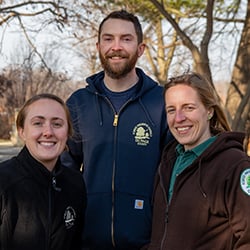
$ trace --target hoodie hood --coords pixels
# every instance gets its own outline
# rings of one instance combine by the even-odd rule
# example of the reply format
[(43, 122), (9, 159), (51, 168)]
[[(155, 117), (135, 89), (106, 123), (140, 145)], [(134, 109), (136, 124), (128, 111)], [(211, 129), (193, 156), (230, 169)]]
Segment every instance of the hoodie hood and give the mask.
[(212, 157), (212, 159), (217, 155), (224, 151), (226, 151), (233, 148), (238, 150), (243, 151), (243, 147), (244, 133), (238, 132), (222, 132), (217, 135), (217, 139), (205, 150), (202, 159), (205, 159), (209, 161)]
[[(217, 139), (187, 168), (183, 172), (183, 173), (197, 169), (198, 171), (198, 179), (196, 179), (199, 183), (200, 190), (205, 198), (207, 193), (204, 190), (202, 183), (204, 178), (206, 178), (205, 173), (203, 170), (205, 168), (207, 169), (211, 167), (215, 167), (215, 164), (219, 164), (226, 161), (225, 156), (227, 159), (231, 157), (230, 152), (237, 150), (244, 154), (243, 145), (244, 133), (238, 132), (233, 132), (222, 132), (217, 135)], [(176, 152), (176, 147), (179, 143), (175, 140), (171, 141), (164, 149), (162, 156), (161, 163), (159, 169), (159, 174), (164, 183), (165, 189), (167, 193), (168, 188), (168, 184), (166, 184), (170, 182), (171, 173), (177, 157)], [(235, 159), (235, 162), (239, 161)]]
[[(141, 82), (141, 87), (140, 87), (138, 92), (135, 98), (136, 98), (142, 95), (153, 88), (157, 86), (158, 86), (157, 82), (152, 80), (149, 76), (146, 75), (140, 68), (136, 68), (136, 72), (139, 78), (140, 84)], [(103, 81), (104, 77), (104, 71), (101, 71), (87, 78), (86, 81), (88, 84), (86, 87), (87, 90), (91, 92), (101, 94), (100, 92), (100, 88), (99, 86), (101, 81)], [(143, 78), (143, 82), (142, 80)]]
[[(233, 132), (229, 131), (227, 132), (222, 132), (216, 135), (217, 139), (203, 152), (201, 156), (203, 160), (209, 160), (215, 156), (215, 155), (219, 154), (223, 151), (234, 148), (243, 151), (243, 143), (245, 135), (244, 133), (238, 132)], [(172, 152), (171, 155), (172, 160), (173, 158), (173, 151), (175, 156), (175, 149), (178, 144), (179, 143), (175, 140), (174, 140), (168, 144), (165, 148), (163, 154), (163, 159), (165, 159), (169, 157), (169, 152)]]
[[(136, 94), (130, 101), (133, 101), (139, 99), (139, 103), (147, 116), (149, 121), (152, 125), (153, 126), (155, 126), (151, 115), (144, 102), (148, 102), (148, 100), (144, 100), (143, 101), (142, 96), (147, 96), (147, 93), (154, 89), (159, 87), (159, 85), (142, 71), (140, 68), (136, 68), (136, 72), (139, 78), (139, 83), (140, 85)], [(101, 91), (100, 90), (100, 82), (102, 82), (104, 78), (104, 71), (95, 74), (87, 78), (86, 80), (88, 84), (85, 89), (95, 95), (95, 105), (97, 114), (98, 114), (100, 127), (101, 126), (103, 125), (103, 115), (101, 109), (100, 101), (100, 97), (105, 97)]]

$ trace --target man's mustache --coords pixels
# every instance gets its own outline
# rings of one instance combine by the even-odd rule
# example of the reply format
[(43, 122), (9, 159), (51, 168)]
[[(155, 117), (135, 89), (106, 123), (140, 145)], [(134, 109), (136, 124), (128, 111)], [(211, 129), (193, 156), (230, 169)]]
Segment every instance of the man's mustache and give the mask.
[(115, 57), (128, 58), (128, 55), (125, 53), (117, 52), (113, 52), (111, 53), (106, 55), (106, 59), (107, 58)]

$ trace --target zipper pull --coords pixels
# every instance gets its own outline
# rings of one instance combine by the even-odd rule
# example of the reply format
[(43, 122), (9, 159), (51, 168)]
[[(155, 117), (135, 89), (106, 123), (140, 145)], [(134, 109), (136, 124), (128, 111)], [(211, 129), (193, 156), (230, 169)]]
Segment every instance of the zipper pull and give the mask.
[(57, 187), (56, 181), (56, 177), (53, 176), (52, 181), (52, 185), (54, 189), (54, 190), (60, 192), (61, 190), (61, 188)]
[(118, 123), (118, 115), (116, 113), (114, 117), (113, 126), (115, 126), (116, 127)]

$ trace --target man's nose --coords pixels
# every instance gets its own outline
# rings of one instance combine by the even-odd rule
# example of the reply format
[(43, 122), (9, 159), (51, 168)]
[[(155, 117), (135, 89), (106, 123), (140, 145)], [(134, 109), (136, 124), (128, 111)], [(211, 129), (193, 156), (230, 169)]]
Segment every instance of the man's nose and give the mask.
[(122, 49), (122, 45), (120, 40), (121, 39), (117, 38), (113, 40), (112, 49), (113, 50), (121, 50)]

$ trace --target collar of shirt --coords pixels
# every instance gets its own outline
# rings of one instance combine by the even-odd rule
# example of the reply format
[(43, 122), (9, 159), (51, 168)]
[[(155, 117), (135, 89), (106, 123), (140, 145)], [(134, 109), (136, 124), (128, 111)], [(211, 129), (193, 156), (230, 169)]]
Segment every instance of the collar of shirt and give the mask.
[(184, 154), (187, 153), (189, 154), (190, 152), (194, 154), (195, 156), (196, 154), (196, 158), (203, 153), (203, 152), (210, 144), (216, 140), (216, 136), (212, 136), (214, 137), (211, 137), (205, 141), (194, 148), (190, 150), (186, 150), (186, 152), (183, 145), (179, 144), (176, 147), (177, 157), (179, 157), (179, 156)]
[(210, 144), (216, 140), (216, 136), (213, 136), (208, 139), (194, 148), (190, 150), (185, 150), (183, 145), (179, 144), (176, 147), (177, 158), (174, 165), (172, 173), (170, 182), (168, 195), (170, 200), (172, 196), (175, 181), (177, 176), (190, 165), (191, 165), (194, 160), (200, 155), (204, 152), (204, 151)]

